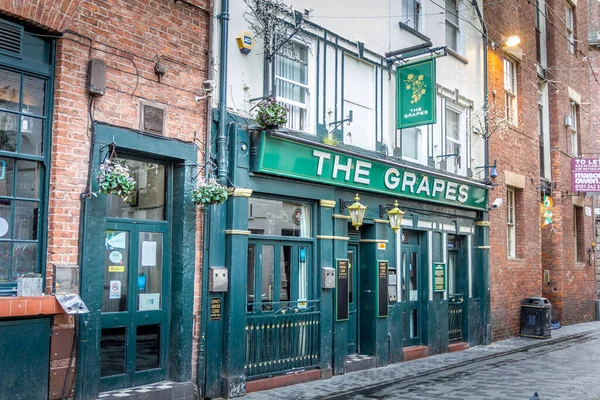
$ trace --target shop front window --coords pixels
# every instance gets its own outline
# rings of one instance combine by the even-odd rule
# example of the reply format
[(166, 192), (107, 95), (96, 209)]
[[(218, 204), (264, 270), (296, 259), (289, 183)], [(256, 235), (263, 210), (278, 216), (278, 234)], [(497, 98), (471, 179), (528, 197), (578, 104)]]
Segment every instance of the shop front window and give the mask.
[(288, 237), (302, 237), (306, 238), (311, 237), (311, 228), (310, 223), (311, 219), (310, 206), (305, 204), (288, 202), (279, 200), (256, 198), (249, 199), (249, 214), (248, 228), (253, 235), (283, 236)]

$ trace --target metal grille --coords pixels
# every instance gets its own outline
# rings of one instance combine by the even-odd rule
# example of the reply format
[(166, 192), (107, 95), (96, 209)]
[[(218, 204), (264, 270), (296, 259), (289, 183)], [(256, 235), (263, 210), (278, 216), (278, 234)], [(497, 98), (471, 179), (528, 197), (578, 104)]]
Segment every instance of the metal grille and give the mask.
[(360, 230), (356, 230), (356, 228), (350, 224), (348, 226), (348, 236), (352, 242), (359, 242), (361, 238), (361, 232)]
[(448, 310), (449, 308), (449, 342), (457, 342), (462, 341), (463, 305), (463, 294), (458, 294), (449, 297)]
[(247, 378), (256, 378), (283, 374), (294, 371), (317, 367), (319, 362), (319, 300), (306, 301), (300, 309), (301, 302), (282, 302), (256, 303), (252, 304), (252, 310), (260, 310), (246, 316), (245, 339), (246, 350), (245, 373)]
[(0, 52), (14, 56), (21, 57), (21, 51), (23, 28), (22, 26), (17, 25), (4, 21), (0, 20)]

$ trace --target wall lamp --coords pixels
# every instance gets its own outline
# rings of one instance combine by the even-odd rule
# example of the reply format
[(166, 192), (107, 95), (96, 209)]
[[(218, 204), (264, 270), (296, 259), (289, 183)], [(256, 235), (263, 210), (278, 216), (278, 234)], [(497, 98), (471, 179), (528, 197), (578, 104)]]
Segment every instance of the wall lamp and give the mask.
[(348, 208), (351, 220), (352, 225), (358, 230), (360, 226), (362, 226), (367, 206), (360, 203), (360, 199), (357, 192), (355, 198), (355, 202), (351, 204), (351, 202), (340, 199), (340, 208), (342, 213), (345, 208)]
[(519, 36), (517, 35), (513, 35), (506, 37), (501, 35), (501, 39), (498, 43), (492, 42), (492, 48), (495, 48), (494, 49), (499, 46), (502, 47), (507, 48), (514, 47), (520, 44), (521, 40)]
[(393, 207), (388, 205), (386, 206), (380, 205), (380, 216), (383, 217), (383, 215), (387, 213), (390, 222), (390, 226), (395, 234), (400, 229), (401, 225), (405, 212), (399, 209), (397, 200), (395, 200)]

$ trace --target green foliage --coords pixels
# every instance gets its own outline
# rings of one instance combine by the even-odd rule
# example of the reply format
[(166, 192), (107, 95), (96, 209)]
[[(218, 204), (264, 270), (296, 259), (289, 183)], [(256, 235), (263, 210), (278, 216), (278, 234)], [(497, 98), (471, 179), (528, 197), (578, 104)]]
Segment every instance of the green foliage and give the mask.
[(336, 146), (340, 145), (340, 141), (331, 133), (328, 134), (322, 138), (322, 143), (331, 146)]
[(256, 123), (263, 128), (269, 128), (283, 126), (287, 121), (287, 113), (288, 111), (286, 107), (276, 102), (275, 98), (269, 97), (257, 105), (257, 110), (255, 120)]
[(130, 171), (126, 165), (117, 159), (106, 159), (99, 167), (97, 174), (97, 180), (100, 188), (99, 193), (107, 195), (116, 195), (127, 201), (135, 190), (136, 181), (130, 176)]
[(221, 204), (227, 200), (228, 196), (228, 192), (226, 187), (219, 184), (216, 180), (212, 178), (208, 180), (201, 178), (191, 192), (191, 198), (194, 203), (198, 205), (204, 205)]

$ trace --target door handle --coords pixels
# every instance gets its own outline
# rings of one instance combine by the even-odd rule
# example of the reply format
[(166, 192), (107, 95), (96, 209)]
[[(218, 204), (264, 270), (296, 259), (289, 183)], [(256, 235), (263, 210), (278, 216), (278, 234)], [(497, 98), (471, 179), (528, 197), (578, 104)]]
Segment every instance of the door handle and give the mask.
[(114, 318), (115, 322), (118, 322), (118, 317), (116, 317)]
[(145, 317), (146, 321), (148, 318), (148, 314), (146, 314)]

